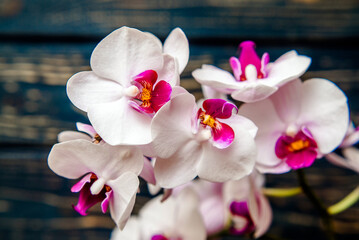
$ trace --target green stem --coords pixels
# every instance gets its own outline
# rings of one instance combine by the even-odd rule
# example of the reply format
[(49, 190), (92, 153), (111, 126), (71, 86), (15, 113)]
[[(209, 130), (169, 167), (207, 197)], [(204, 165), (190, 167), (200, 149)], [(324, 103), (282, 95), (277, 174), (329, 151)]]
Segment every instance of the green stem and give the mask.
[(297, 187), (293, 188), (262, 188), (262, 193), (267, 196), (274, 197), (291, 197), (299, 194), (302, 193), (302, 188), (300, 187)]
[(320, 216), (326, 232), (328, 239), (334, 240), (335, 238), (333, 227), (333, 223), (332, 218), (328, 212), (326, 207), (325, 207), (321, 201), (308, 184), (306, 179), (305, 174), (303, 169), (299, 169), (295, 172), (297, 172), (298, 180), (303, 192), (312, 203), (317, 210)]
[(347, 209), (357, 202), (359, 199), (359, 186), (357, 186), (353, 191), (340, 201), (337, 203), (329, 207), (327, 210), (329, 214), (334, 215), (339, 213)]

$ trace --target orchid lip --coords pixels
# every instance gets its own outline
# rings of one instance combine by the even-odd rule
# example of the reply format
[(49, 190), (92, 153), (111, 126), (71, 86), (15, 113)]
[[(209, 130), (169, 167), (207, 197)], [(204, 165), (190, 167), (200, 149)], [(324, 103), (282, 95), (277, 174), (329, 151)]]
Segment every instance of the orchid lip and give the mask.
[(275, 146), (275, 153), (277, 157), (285, 161), (287, 165), (293, 169), (297, 169), (311, 166), (315, 159), (318, 157), (317, 144), (313, 138), (312, 138), (311, 134), (307, 128), (303, 127), (302, 130), (298, 131), (293, 137), (292, 131), (294, 128), (287, 131), (292, 135), (283, 135), (280, 137), (278, 139)]
[(240, 53), (239, 58), (231, 57), (229, 61), (236, 81), (253, 81), (267, 77), (268, 74), (266, 70), (266, 66), (269, 62), (269, 53), (264, 53), (261, 59), (260, 59), (255, 50), (255, 43), (252, 41), (243, 41), (239, 46)]

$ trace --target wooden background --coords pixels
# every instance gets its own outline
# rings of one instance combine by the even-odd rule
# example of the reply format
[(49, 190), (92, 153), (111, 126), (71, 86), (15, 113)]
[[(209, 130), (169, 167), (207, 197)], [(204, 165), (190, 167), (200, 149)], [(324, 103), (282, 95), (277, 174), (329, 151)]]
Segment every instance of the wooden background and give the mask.
[[(86, 116), (71, 105), (66, 95), (65, 86), (67, 79), (76, 72), (89, 69), (89, 60), (92, 50), (101, 39), (115, 29), (124, 25), (152, 32), (163, 40), (174, 27), (180, 26), (188, 36), (190, 44), (190, 61), (182, 76), (181, 84), (198, 97), (202, 96), (199, 86), (191, 76), (191, 72), (203, 64), (213, 64), (229, 70), (228, 58), (236, 54), (238, 44), (243, 40), (252, 39), (257, 43), (257, 49), (260, 54), (267, 50), (273, 60), (289, 50), (296, 49), (300, 54), (312, 57), (312, 64), (303, 78), (322, 77), (334, 81), (348, 96), (353, 119), (359, 124), (359, 0), (211, 0), (75, 0), (0, 0), (0, 220), (0, 239), (20, 240), (25, 239), (55, 240), (60, 239), (108, 239), (114, 225), (109, 216), (100, 214), (99, 208), (95, 208), (88, 217), (80, 217), (71, 207), (77, 200), (77, 195), (70, 193), (70, 188), (74, 182), (58, 177), (48, 169), (46, 159), (51, 146), (55, 143), (57, 134), (64, 130), (75, 129), (75, 121), (87, 122)], [(283, 239), (324, 239), (316, 213), (303, 195), (288, 199), (270, 199), (274, 210), (274, 219), (269, 234), (279, 236)], [(333, 167), (324, 160), (320, 160), (308, 171), (310, 183), (324, 199), (327, 205), (333, 204), (352, 190), (359, 181), (358, 175), (348, 170)], [(336, 216), (335, 221), (339, 239), (355, 239), (359, 234), (359, 203), (352, 208)], [(286, 187), (296, 186), (295, 173), (268, 176), (269, 186)], [(140, 194), (137, 200), (135, 213), (149, 197), (145, 192)]]

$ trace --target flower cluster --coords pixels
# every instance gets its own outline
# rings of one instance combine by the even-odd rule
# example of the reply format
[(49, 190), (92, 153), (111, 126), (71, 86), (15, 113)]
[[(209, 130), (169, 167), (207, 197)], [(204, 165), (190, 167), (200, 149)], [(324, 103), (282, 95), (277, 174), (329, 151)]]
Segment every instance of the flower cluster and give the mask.
[[(204, 65), (191, 74), (202, 85), (205, 98), (197, 102), (193, 95), (180, 86), (180, 75), (189, 61), (189, 44), (184, 32), (178, 28), (174, 29), (163, 43), (153, 34), (122, 26), (110, 34), (97, 45), (91, 56), (91, 71), (80, 72), (72, 76), (67, 82), (67, 94), (72, 103), (81, 110), (86, 112), (91, 125), (77, 123), (77, 131), (67, 131), (59, 134), (59, 143), (54, 145), (48, 157), (48, 165), (58, 175), (72, 179), (81, 178), (72, 188), (71, 192), (79, 192), (79, 202), (72, 208), (84, 216), (93, 205), (100, 203), (104, 214), (108, 208), (117, 227), (111, 239), (196, 240), (225, 231), (235, 235), (250, 235), (256, 237), (263, 235), (270, 226), (272, 215), (270, 206), (262, 190), (264, 186), (264, 173), (283, 173), (312, 166), (315, 160), (324, 156), (339, 165), (358, 170), (358, 154), (352, 146), (359, 138), (358, 130), (349, 127), (349, 113), (346, 96), (336, 85), (326, 79), (311, 79), (304, 82), (298, 78), (309, 68), (311, 58), (290, 51), (271, 63), (267, 52), (260, 59), (251, 40), (239, 44), (240, 56), (228, 59), (233, 74), (214, 66)], [(137, 217), (130, 217), (139, 188), (139, 176), (147, 182), (152, 193), (164, 188), (164, 195), (154, 198), (144, 206)], [(350, 161), (332, 153), (339, 145), (343, 148)], [(245, 102), (239, 108), (226, 97), (229, 93), (234, 100)]]

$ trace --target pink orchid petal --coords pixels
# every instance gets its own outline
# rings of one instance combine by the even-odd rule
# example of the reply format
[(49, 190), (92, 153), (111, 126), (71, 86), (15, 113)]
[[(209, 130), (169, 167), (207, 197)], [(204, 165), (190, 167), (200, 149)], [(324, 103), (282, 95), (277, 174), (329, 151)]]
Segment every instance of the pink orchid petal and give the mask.
[(217, 130), (217, 128), (212, 128), (213, 136), (214, 143), (212, 144), (216, 147), (220, 149), (222, 149), (226, 148), (231, 145), (235, 137), (235, 134), (232, 128), (226, 124), (224, 123), (220, 123), (219, 122), (220, 126)]
[(178, 63), (179, 69), (179, 73), (182, 73), (186, 66), (188, 62), (189, 58), (189, 44), (186, 36), (184, 32), (179, 28), (174, 28), (168, 36), (164, 43), (163, 49), (164, 53), (170, 54), (171, 56), (175, 57)]
[(302, 151), (291, 153), (287, 156), (287, 158), (286, 162), (292, 169), (296, 170), (296, 169), (308, 167), (312, 165), (314, 161), (317, 157), (317, 151), (311, 148), (309, 148), (307, 149)]
[(81, 139), (89, 141), (92, 141), (91, 137), (89, 135), (82, 133), (74, 131), (64, 131), (58, 134), (58, 142), (64, 142), (74, 140)]
[(78, 131), (84, 132), (91, 136), (93, 139), (97, 133), (91, 125), (78, 122), (77, 121), (76, 126)]
[(112, 189), (111, 191), (105, 193), (106, 197), (101, 203), (101, 207), (102, 213), (106, 214), (104, 213), (106, 213), (109, 206), (110, 200), (113, 194), (113, 193)]
[(303, 94), (301, 104), (301, 116), (297, 121), (301, 123), (309, 129), (318, 146), (319, 151), (324, 154), (331, 152), (342, 142), (346, 133), (349, 123), (349, 111), (347, 103), (347, 99), (343, 92), (333, 83), (324, 79), (312, 79), (304, 82), (302, 86), (303, 90), (302, 89)]
[(141, 151), (137, 147), (125, 146), (111, 146), (107, 144), (94, 144), (88, 141), (80, 139), (56, 144), (53, 147), (48, 157), (48, 164), (51, 170), (61, 176), (72, 179), (78, 178), (87, 173), (92, 172), (96, 174), (99, 179), (103, 176), (107, 179), (114, 179), (126, 171), (130, 171), (139, 175), (143, 166), (143, 156)]
[(158, 185), (164, 188), (173, 188), (188, 182), (195, 178), (197, 176), (196, 165), (202, 154), (202, 149), (196, 141), (192, 140), (188, 140), (188, 142), (184, 144), (172, 155), (168, 158), (157, 157), (155, 164), (154, 169), (156, 180)]
[(152, 90), (151, 106), (154, 110), (156, 112), (167, 102), (171, 99), (170, 98), (172, 90), (171, 85), (165, 81), (162, 80), (157, 83), (153, 91)]
[(264, 78), (266, 78), (268, 74), (267, 64), (270, 62), (270, 57), (268, 53), (264, 53), (262, 56), (261, 61), (261, 68), (260, 70), (263, 75)]
[(270, 226), (272, 221), (273, 215), (271, 207), (267, 198), (259, 191), (256, 196), (257, 196), (257, 201), (258, 205), (259, 213), (257, 220), (258, 221), (254, 223), (255, 225), (255, 232), (254, 237), (258, 238), (264, 234), (265, 233), (266, 233)]
[(208, 99), (203, 102), (203, 108), (205, 109), (206, 113), (207, 114), (208, 114), (215, 118), (225, 119), (231, 117), (234, 109), (238, 110), (236, 106), (232, 103), (225, 101), (227, 100), (219, 99)]
[(111, 216), (114, 221), (118, 227), (122, 230), (124, 227), (131, 213), (134, 206), (137, 190), (139, 186), (139, 181), (137, 175), (131, 172), (124, 172), (121, 176), (114, 180), (108, 181), (108, 185), (112, 188), (113, 192), (109, 202)]
[[(88, 109), (88, 116), (93, 126), (100, 136), (108, 143), (112, 145), (126, 144), (127, 145), (139, 145), (151, 143), (151, 135), (150, 131), (151, 117), (146, 114), (143, 114), (133, 109), (129, 104), (127, 99), (124, 98), (119, 101), (103, 104), (97, 104)], [(106, 121), (102, 120), (106, 119)]]
[(163, 80), (169, 83), (172, 87), (174, 86), (178, 86), (180, 82), (180, 80), (178, 70), (178, 66), (176, 62), (176, 59), (170, 55), (166, 54), (163, 54), (163, 61), (164, 61), (162, 69), (158, 70), (158, 78), (159, 80)]
[(95, 104), (102, 103), (106, 103), (118, 100), (123, 97), (122, 90), (123, 92), (123, 87), (114, 81), (108, 79), (102, 78), (90, 71), (86, 71), (84, 72), (80, 72), (74, 75), (68, 80), (67, 85), (67, 94), (72, 103), (78, 108), (86, 112), (90, 106)]
[(190, 140), (193, 135), (191, 131), (192, 117), (194, 116), (196, 109), (196, 105), (195, 101), (194, 96), (187, 92), (175, 96), (172, 100), (168, 102), (157, 112), (152, 121), (151, 127), (153, 140), (152, 145), (153, 149), (158, 156), (165, 159), (170, 158), (173, 154)]
[(209, 142), (203, 143), (203, 154), (197, 167), (198, 175), (199, 177), (209, 181), (218, 182), (222, 182), (239, 179), (249, 174), (253, 169), (257, 154), (255, 143), (252, 134), (247, 129), (237, 126), (234, 129), (236, 137), (230, 146), (224, 149), (220, 149), (213, 147), (212, 143)]
[(141, 114), (143, 114), (151, 118), (152, 118), (154, 111), (151, 107), (151, 106), (144, 107), (140, 105), (142, 103), (139, 101), (128, 100), (128, 105), (133, 108), (133, 109)]
[(147, 183), (156, 184), (156, 180), (154, 174), (154, 170), (152, 165), (149, 159), (145, 157), (144, 158), (144, 163), (143, 168), (139, 176), (143, 178)]
[(71, 189), (71, 192), (80, 192), (82, 188), (83, 188), (86, 183), (90, 183), (91, 181), (91, 177), (92, 173), (88, 173), (90, 174), (85, 175), (81, 180), (74, 185), (73, 186)]
[(232, 98), (236, 100), (249, 103), (259, 101), (265, 99), (277, 91), (278, 88), (274, 86), (270, 86), (266, 84), (263, 79), (263, 82), (243, 82), (244, 84), (239, 88), (238, 86), (231, 94)]
[(310, 58), (305, 56), (299, 55), (294, 51), (285, 54), (281, 57), (276, 60), (271, 66), (270, 70), (268, 71), (268, 75), (265, 80), (268, 85), (275, 86), (280, 86), (291, 80), (295, 79), (301, 76), (308, 68), (311, 62)]
[(278, 157), (281, 158), (281, 159), (286, 157), (290, 152), (287, 147), (292, 141), (293, 143), (293, 138), (288, 136), (284, 136), (286, 135), (282, 136), (277, 140), (275, 147), (275, 152)]
[(240, 77), (242, 73), (241, 66), (241, 64), (237, 57), (231, 57), (229, 60), (230, 65), (232, 69), (233, 73), (234, 76), (237, 81), (240, 81)]
[(90, 189), (90, 184), (88, 183), (86, 183), (81, 190), (78, 202), (76, 205), (73, 205), (74, 210), (75, 210), (80, 214), (84, 216), (87, 215), (87, 210), (96, 204), (103, 201), (105, 199), (106, 195), (105, 196), (105, 191), (101, 191), (100, 193), (96, 195), (92, 195)]
[(245, 68), (250, 64), (254, 65), (259, 73), (261, 69), (261, 61), (257, 54), (255, 50), (255, 43), (252, 41), (244, 41), (239, 45), (240, 53), (239, 60), (241, 64), (241, 70), (243, 75), (245, 72)]
[(270, 100), (272, 101), (276, 111), (282, 122), (289, 124), (296, 122), (296, 121), (299, 116), (301, 110), (300, 106), (302, 95), (302, 83), (300, 79), (296, 79), (280, 87), (278, 91), (274, 94), (270, 96)]
[(233, 89), (237, 89), (239, 86), (243, 85), (244, 82), (237, 82), (233, 75), (228, 72), (214, 66), (208, 65), (202, 65), (201, 69), (197, 69), (192, 72), (192, 75), (200, 84), (209, 86), (221, 92), (229, 94), (229, 93), (233, 92)]
[(125, 27), (121, 27), (110, 34), (99, 43), (94, 50), (91, 57), (91, 66), (93, 71), (99, 76), (109, 79), (115, 80), (123, 86), (127, 88), (132, 80), (132, 77), (149, 69), (155, 70), (159, 69), (163, 66), (162, 51), (161, 47), (155, 39), (147, 34), (136, 29)]
[(200, 211), (203, 217), (203, 219), (207, 232), (208, 236), (219, 232), (224, 229), (226, 219), (225, 216), (223, 201), (220, 195), (215, 195), (213, 196), (205, 199), (201, 202), (200, 207)]
[(152, 70), (147, 70), (139, 74), (134, 77), (133, 81), (139, 84), (140, 84), (141, 87), (145, 87), (150, 86), (151, 90), (152, 88), (152, 87), (155, 83), (157, 80), (158, 76), (156, 71)]

